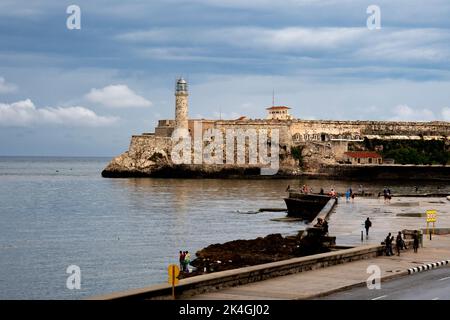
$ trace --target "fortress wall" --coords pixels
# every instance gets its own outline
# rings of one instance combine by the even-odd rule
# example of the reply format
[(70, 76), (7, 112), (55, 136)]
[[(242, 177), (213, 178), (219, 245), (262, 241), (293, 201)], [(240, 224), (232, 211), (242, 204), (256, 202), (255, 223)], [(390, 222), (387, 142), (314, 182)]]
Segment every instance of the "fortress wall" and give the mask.
[(292, 132), (306, 133), (310, 132), (314, 133), (318, 133), (322, 132), (332, 134), (355, 133), (379, 135), (386, 135), (399, 134), (414, 135), (443, 136), (450, 136), (450, 122), (405, 122), (383, 121), (341, 121), (319, 120), (298, 120), (293, 122), (290, 126)]
[(363, 126), (352, 122), (323, 121), (322, 121), (294, 121), (290, 126), (290, 130), (293, 135), (297, 133), (301, 135), (307, 134), (309, 135), (325, 133), (326, 134), (340, 135), (345, 134), (360, 135), (363, 128)]
[(129, 150), (129, 155), (131, 158), (142, 159), (148, 159), (155, 153), (160, 153), (165, 156), (169, 154), (169, 150), (171, 149), (171, 138), (165, 137), (156, 136), (152, 134), (146, 135), (134, 135), (131, 140)]
[(450, 166), (432, 165), (434, 166), (422, 165), (349, 165), (336, 164), (332, 165), (323, 165), (313, 173), (329, 178), (340, 178), (345, 177), (345, 179), (354, 180), (366, 180), (370, 181), (379, 180), (425, 180), (448, 181), (450, 174)]
[(379, 135), (412, 135), (435, 136), (450, 136), (450, 122), (373, 122), (365, 122), (364, 125), (363, 133), (368, 135), (372, 134)]
[(433, 139), (440, 138), (444, 136), (450, 138), (450, 124), (447, 122), (407, 122), (363, 121), (333, 121), (311, 120), (295, 120), (290, 123), (290, 130), (294, 142), (309, 141), (323, 141), (323, 135), (332, 138), (354, 139), (357, 140), (364, 138), (366, 136), (372, 137), (403, 138), (407, 139), (411, 137), (419, 138), (422, 136)]
[[(210, 128), (233, 129), (280, 129), (280, 144), (285, 145), (290, 145), (293, 143), (305, 141), (326, 141), (331, 138), (336, 139), (343, 139), (358, 140), (365, 137), (374, 138), (381, 137), (403, 139), (419, 139), (423, 136), (426, 139), (438, 139), (444, 136), (450, 139), (450, 122), (406, 122), (384, 121), (346, 121), (324, 120), (264, 120), (260, 119), (242, 120), (195, 120), (191, 119), (189, 122), (189, 130), (194, 134), (194, 121), (201, 121), (203, 131)], [(171, 130), (164, 126), (160, 125), (157, 129), (157, 136), (170, 136)]]

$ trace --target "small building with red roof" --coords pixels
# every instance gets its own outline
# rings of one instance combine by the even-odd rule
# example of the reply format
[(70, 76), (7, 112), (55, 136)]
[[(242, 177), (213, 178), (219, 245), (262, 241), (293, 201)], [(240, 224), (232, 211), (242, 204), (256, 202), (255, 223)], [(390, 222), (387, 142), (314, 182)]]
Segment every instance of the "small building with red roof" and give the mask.
[(286, 106), (273, 106), (265, 109), (268, 111), (267, 119), (272, 120), (272, 119), (285, 120), (290, 120), (293, 118), (289, 113), (290, 108)]
[(378, 153), (373, 151), (349, 151), (344, 153), (345, 158), (347, 163), (356, 164), (382, 164), (383, 162), (382, 156)]

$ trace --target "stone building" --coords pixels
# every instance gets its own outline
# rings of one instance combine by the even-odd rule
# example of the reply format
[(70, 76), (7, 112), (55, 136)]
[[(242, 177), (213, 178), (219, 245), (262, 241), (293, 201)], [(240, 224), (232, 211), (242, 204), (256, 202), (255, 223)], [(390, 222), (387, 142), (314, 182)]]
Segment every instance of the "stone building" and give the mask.
[(346, 157), (346, 161), (344, 162), (351, 164), (382, 164), (383, 162), (382, 156), (376, 152), (370, 151), (350, 151), (344, 153)]
[(270, 120), (274, 119), (279, 120), (290, 120), (294, 118), (288, 113), (291, 108), (290, 108), (286, 106), (273, 106), (265, 109), (268, 111), (267, 119)]
[[(201, 137), (211, 129), (217, 129), (223, 132), (223, 141), (226, 142), (225, 130), (240, 130), (245, 133), (254, 130), (262, 130), (271, 135), (274, 129), (279, 133), (279, 148), (280, 164), (293, 172), (297, 172), (301, 161), (302, 167), (313, 171), (323, 165), (330, 165), (349, 162), (353, 164), (382, 164), (382, 160), (379, 154), (365, 153), (357, 154), (349, 153), (349, 143), (359, 143), (367, 139), (396, 140), (431, 140), (436, 139), (450, 141), (450, 123), (444, 121), (422, 122), (366, 121), (310, 120), (294, 119), (289, 113), (290, 108), (285, 106), (275, 106), (267, 109), (268, 113), (267, 119), (249, 119), (244, 117), (234, 120), (188, 119), (188, 99), (189, 95), (188, 84), (185, 79), (181, 78), (176, 81), (175, 90), (175, 119), (159, 120), (158, 125), (153, 133), (146, 133), (132, 136), (129, 150), (112, 161), (110, 166), (124, 167), (123, 171), (144, 171), (151, 168), (157, 163), (171, 164), (172, 136), (175, 129), (185, 130), (192, 138)], [(301, 158), (293, 158), (294, 149), (301, 150)], [(239, 168), (245, 167), (250, 164), (239, 164)], [(224, 155), (224, 165), (228, 161)], [(205, 165), (200, 168), (208, 167)]]

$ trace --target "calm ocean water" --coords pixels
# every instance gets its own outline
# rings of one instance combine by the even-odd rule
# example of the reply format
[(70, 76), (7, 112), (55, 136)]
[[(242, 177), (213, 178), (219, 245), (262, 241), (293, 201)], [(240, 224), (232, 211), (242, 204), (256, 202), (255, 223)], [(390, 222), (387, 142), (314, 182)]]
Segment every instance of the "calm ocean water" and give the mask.
[[(100, 173), (110, 159), (104, 158), (64, 158), (0, 157), (0, 299), (77, 299), (110, 292), (141, 287), (166, 281), (166, 269), (168, 264), (177, 262), (179, 249), (194, 252), (210, 244), (239, 239), (248, 239), (273, 233), (292, 234), (305, 227), (301, 222), (292, 223), (274, 222), (270, 218), (283, 217), (284, 213), (243, 214), (239, 212), (253, 211), (263, 207), (284, 207), (283, 199), (287, 185), (296, 185), (304, 181), (284, 180), (203, 180), (149, 179), (102, 179)], [(337, 235), (340, 242), (355, 242), (359, 235), (360, 223), (367, 208), (379, 212), (379, 203), (364, 204), (360, 203), (340, 206), (332, 218), (329, 229)], [(67, 273), (66, 269), (70, 264), (81, 267), (81, 290), (70, 290), (66, 288)], [(345, 182), (312, 180), (308, 183), (317, 190), (322, 186), (327, 188), (331, 186), (343, 190), (350, 184)], [(384, 223), (390, 224), (389, 219), (396, 219), (387, 211), (382, 211)], [(410, 190), (412, 185), (393, 186), (395, 191)], [(383, 184), (368, 186), (378, 192)], [(443, 188), (437, 183), (429, 188)], [(358, 183), (353, 182), (353, 188), (357, 189)]]

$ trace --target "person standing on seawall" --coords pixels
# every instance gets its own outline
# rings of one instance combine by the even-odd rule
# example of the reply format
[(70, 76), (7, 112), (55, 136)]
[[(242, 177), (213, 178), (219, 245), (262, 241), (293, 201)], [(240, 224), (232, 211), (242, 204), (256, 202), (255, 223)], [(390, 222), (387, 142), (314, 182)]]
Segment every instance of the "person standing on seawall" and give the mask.
[(398, 255), (399, 257), (400, 255), (400, 251), (403, 247), (403, 241), (401, 232), (399, 231), (397, 236), (396, 239), (396, 247)]
[(179, 256), (180, 270), (183, 271), (184, 271), (184, 266), (185, 256), (184, 252), (180, 251), (179, 252)]
[(417, 230), (415, 230), (413, 236), (413, 245), (414, 253), (417, 253), (418, 252), (419, 242), (419, 238)]
[(191, 260), (191, 256), (189, 252), (187, 250), (185, 253), (185, 271), (188, 272), (189, 272), (189, 265)]
[(368, 216), (365, 222), (366, 237), (368, 237), (369, 232), (369, 228), (372, 226), (372, 222), (370, 220)]
[(386, 238), (385, 241), (385, 246), (386, 256), (390, 256), (393, 255), (392, 246), (393, 237), (391, 237), (391, 233), (389, 233)]

